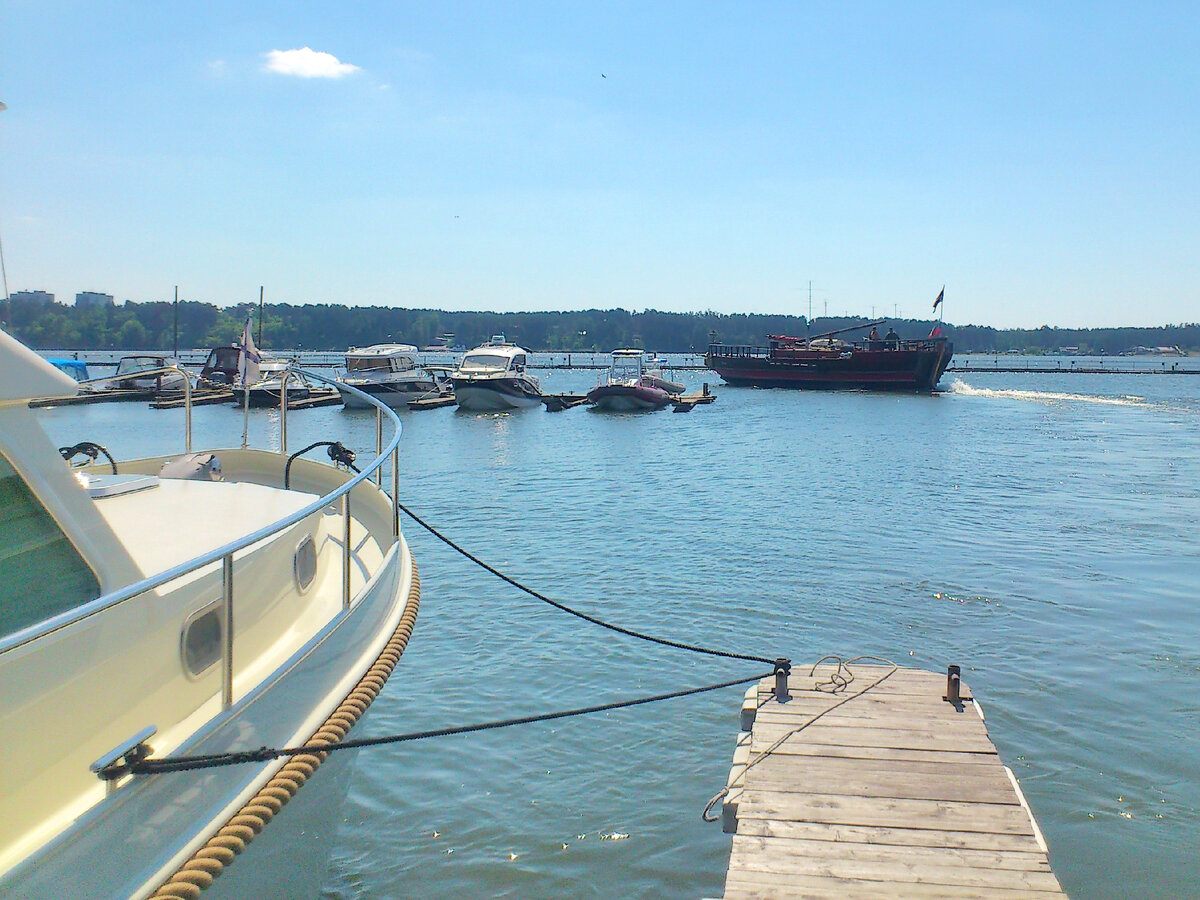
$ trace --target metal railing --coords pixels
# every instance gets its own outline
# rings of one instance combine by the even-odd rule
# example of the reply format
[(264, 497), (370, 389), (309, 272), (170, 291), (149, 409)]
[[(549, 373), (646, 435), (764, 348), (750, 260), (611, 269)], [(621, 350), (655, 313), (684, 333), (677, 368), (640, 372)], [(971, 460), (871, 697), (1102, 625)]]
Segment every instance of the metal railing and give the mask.
[[(398, 489), (399, 485), (398, 448), (403, 426), (396, 413), (371, 395), (310, 370), (288, 369), (284, 379), (294, 371), (299, 375), (349, 392), (376, 407), (376, 458), (342, 485), (276, 522), (175, 566), (0, 639), (0, 654), (6, 653), (104, 612), (205, 566), (221, 562), (221, 587), (224, 619), (221, 661), (221, 682), (222, 708), (227, 709), (233, 705), (233, 615), (234, 605), (233, 566), (234, 554), (285, 529), (341, 499), (345, 525), (342, 537), (342, 608), (350, 608), (351, 540), (350, 495), (355, 488), (374, 475), (378, 486), (381, 482), (382, 466), (390, 455), (392, 466), (392, 535), (394, 541), (399, 539)], [(185, 373), (186, 451), (191, 453), (191, 387), (187, 377), (195, 374), (168, 366), (166, 371), (179, 371)], [(287, 396), (285, 383), (281, 392), (281, 452), (286, 454), (286, 420)], [(382, 424), (385, 413), (392, 423), (395, 431), (387, 445), (383, 445)], [(161, 370), (149, 370), (136, 377), (150, 377)], [(101, 378), (90, 381), (109, 382), (113, 378)]]

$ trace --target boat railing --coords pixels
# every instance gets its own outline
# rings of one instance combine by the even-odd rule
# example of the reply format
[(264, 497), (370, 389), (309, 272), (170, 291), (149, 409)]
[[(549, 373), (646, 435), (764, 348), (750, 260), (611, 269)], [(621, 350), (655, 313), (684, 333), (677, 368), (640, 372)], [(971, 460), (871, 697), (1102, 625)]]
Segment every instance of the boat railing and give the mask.
[[(366, 401), (376, 408), (376, 458), (340, 486), (290, 514), (253, 532), (177, 565), (21, 630), (0, 638), (0, 655), (9, 652), (95, 616), (205, 567), (219, 562), (221, 566), (222, 599), (224, 618), (221, 660), (222, 681), (221, 685), (222, 709), (228, 709), (233, 703), (234, 572), (233, 563), (235, 554), (340, 501), (344, 524), (342, 539), (342, 613), (351, 608), (351, 496), (356, 487), (373, 477), (377, 485), (381, 484), (383, 466), (390, 458), (392, 469), (391, 510), (393, 543), (399, 540), (399, 470), (398, 447), (403, 425), (396, 413), (371, 395), (310, 370), (289, 368), (284, 376), (284, 382), (294, 374), (342, 389)], [(185, 440), (187, 452), (191, 452), (191, 386), (185, 377)], [(281, 453), (286, 453), (287, 392), (285, 388), (281, 393)], [(385, 446), (383, 440), (383, 419), (386, 414), (393, 427), (391, 439)], [(186, 370), (168, 367), (168, 371), (179, 371), (195, 376)]]
[(709, 345), (707, 353), (711, 356), (726, 358), (765, 358), (770, 356), (770, 349), (765, 347), (746, 345), (727, 345), (714, 343)]

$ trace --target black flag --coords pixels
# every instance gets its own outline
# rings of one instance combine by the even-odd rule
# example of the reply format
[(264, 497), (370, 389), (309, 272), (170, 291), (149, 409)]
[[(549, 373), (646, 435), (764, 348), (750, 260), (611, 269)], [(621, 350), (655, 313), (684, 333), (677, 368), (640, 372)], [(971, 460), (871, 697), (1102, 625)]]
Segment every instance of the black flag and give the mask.
[(933, 303), (933, 308), (935, 311), (942, 302), (943, 302), (944, 298), (944, 286)]

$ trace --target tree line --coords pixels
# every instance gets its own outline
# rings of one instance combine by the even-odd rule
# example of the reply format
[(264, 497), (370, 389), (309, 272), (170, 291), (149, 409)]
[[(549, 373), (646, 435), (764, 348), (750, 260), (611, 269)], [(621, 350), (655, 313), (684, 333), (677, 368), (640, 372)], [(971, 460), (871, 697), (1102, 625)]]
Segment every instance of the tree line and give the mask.
[[(768, 335), (816, 335), (865, 323), (866, 318), (816, 317), (810, 324), (804, 316), (666, 312), (650, 309), (638, 313), (624, 309), (505, 313), (481, 311), (462, 312), (386, 307), (351, 307), (335, 304), (266, 304), (262, 309), (261, 344), (266, 349), (337, 351), (382, 342), (410, 343), (422, 347), (445, 342), (470, 348), (499, 333), (533, 351), (606, 352), (617, 347), (639, 347), (658, 352), (703, 352), (709, 343), (762, 346)], [(34, 349), (107, 350), (204, 349), (237, 341), (250, 315), (256, 339), (260, 331), (257, 303), (224, 308), (198, 301), (127, 303), (111, 306), (78, 307), (19, 299), (4, 303), (0, 325)], [(1009, 329), (942, 323), (942, 330), (960, 353), (1051, 353), (1074, 347), (1081, 354), (1115, 354), (1138, 347), (1178, 347), (1190, 352), (1200, 352), (1200, 323), (1145, 328)], [(889, 320), (902, 338), (926, 338), (935, 323), (931, 320)]]

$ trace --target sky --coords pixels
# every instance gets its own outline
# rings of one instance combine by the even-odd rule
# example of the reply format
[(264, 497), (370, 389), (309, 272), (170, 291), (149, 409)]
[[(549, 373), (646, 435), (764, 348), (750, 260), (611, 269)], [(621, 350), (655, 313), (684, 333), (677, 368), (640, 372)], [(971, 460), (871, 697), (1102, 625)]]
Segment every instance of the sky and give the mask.
[(112, 293), (119, 302), (180, 298), (226, 305), (255, 300), (262, 284), (267, 301), (509, 311), (602, 308), (801, 314), (813, 314), (927, 317), (944, 284), (946, 321), (1003, 327), (1155, 325), (1200, 321), (1200, 5), (1081, 3), (486, 3), (132, 3), (5, 0), (0, 10), (0, 230), (8, 288), (49, 290), (68, 303), (79, 290)]

